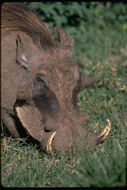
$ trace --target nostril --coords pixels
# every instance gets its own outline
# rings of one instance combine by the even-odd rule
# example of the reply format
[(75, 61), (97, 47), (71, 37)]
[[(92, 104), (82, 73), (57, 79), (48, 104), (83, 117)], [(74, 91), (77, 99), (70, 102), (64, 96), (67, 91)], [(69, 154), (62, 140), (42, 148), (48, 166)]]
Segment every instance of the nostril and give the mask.
[(51, 126), (53, 125), (49, 125), (47, 120), (46, 117), (44, 117), (42, 123), (44, 130), (44, 132), (48, 132), (47, 133), (52, 131), (52, 127)]
[(44, 125), (44, 131), (47, 132), (51, 132), (53, 130), (51, 129), (46, 125)]

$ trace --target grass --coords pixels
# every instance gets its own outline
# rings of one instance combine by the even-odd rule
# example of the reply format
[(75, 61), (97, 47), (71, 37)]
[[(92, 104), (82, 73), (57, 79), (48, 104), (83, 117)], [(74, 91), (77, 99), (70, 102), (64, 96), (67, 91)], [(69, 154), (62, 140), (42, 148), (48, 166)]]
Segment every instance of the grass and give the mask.
[[(120, 23), (118, 28), (112, 27), (107, 27), (103, 29), (98, 28), (94, 25), (81, 28), (82, 32), (82, 38), (77, 31), (74, 35), (72, 30), (72, 37), (76, 38), (75, 41), (75, 45), (73, 51), (73, 55), (81, 67), (81, 71), (84, 75), (95, 76), (97, 77), (98, 81), (96, 85), (90, 88), (82, 90), (78, 95), (78, 103), (80, 110), (89, 114), (91, 118), (89, 122), (84, 127), (93, 132), (98, 132), (102, 130), (105, 125), (106, 118), (109, 118), (111, 122), (111, 131), (109, 136), (105, 142), (92, 154), (86, 150), (86, 153), (82, 153), (76, 148), (77, 153), (76, 156), (71, 154), (66, 157), (59, 155), (50, 156), (40, 151), (37, 146), (27, 142), (23, 139), (16, 139), (6, 136), (5, 131), (2, 129), (1, 148), (1, 182), (4, 187), (122, 187), (126, 185), (126, 160), (127, 138), (127, 58), (127, 31), (123, 31)], [(84, 144), (84, 149), (86, 148)]]

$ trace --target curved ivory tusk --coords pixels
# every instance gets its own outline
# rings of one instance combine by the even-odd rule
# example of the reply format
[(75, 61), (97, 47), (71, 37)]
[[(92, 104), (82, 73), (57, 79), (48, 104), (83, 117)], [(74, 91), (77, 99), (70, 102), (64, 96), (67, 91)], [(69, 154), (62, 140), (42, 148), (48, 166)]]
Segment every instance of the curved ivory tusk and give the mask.
[(98, 134), (98, 138), (101, 138), (101, 142), (102, 141), (106, 138), (109, 133), (111, 126), (110, 120), (108, 118), (106, 121), (106, 126), (102, 132), (101, 132), (99, 136)]
[(56, 135), (56, 131), (54, 132), (53, 132), (49, 138), (46, 146), (46, 150), (48, 154), (53, 154), (52, 148), (51, 143), (52, 145), (52, 141), (55, 135)]

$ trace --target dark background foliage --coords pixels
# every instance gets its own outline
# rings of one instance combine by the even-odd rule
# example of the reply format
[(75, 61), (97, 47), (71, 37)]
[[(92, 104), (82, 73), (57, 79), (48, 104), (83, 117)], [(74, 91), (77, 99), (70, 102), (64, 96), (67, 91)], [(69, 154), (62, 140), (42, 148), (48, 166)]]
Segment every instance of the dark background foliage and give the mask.
[[(82, 55), (82, 52), (87, 57), (95, 61), (99, 58), (108, 57), (109, 51), (104, 49), (105, 43), (106, 43), (112, 48), (111, 53), (118, 53), (117, 48), (113, 47), (119, 45), (116, 43), (121, 43), (121, 36), (119, 36), (117, 42), (114, 41), (115, 39), (115, 31), (121, 32), (121, 35), (125, 35), (125, 31), (127, 31), (127, 5), (124, 3), (100, 2), (42, 2), (31, 2), (27, 3), (24, 3), (36, 12), (41, 19), (49, 26), (53, 33), (53, 26), (59, 26), (65, 29), (71, 36), (74, 41), (74, 50), (76, 55)], [(110, 37), (114, 38), (112, 41), (109, 38), (109, 34), (110, 33)], [(95, 55), (94, 51), (99, 52), (99, 54)], [(91, 46), (92, 43), (92, 48)], [(76, 52), (75, 50), (76, 47)]]
[(69, 25), (70, 27), (74, 26), (75, 27), (79, 27), (83, 21), (88, 24), (96, 24), (100, 27), (104, 27), (105, 24), (112, 24), (114, 25), (120, 21), (121, 23), (125, 23), (126, 20), (127, 22), (127, 8), (126, 4), (122, 3), (118, 3), (108, 2), (105, 3), (101, 2), (55, 2), (37, 2), (39, 3), (34, 2), (30, 2), (28, 3), (24, 3), (27, 5), (38, 13), (43, 20), (48, 23), (48, 25), (52, 26), (58, 25), (62, 27), (65, 27)]

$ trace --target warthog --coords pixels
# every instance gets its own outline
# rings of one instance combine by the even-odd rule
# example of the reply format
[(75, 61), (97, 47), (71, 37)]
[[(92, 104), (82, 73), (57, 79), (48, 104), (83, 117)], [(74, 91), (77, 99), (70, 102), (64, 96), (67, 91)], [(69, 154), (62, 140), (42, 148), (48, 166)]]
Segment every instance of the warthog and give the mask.
[(58, 152), (56, 151), (68, 152), (73, 147), (74, 141), (81, 146), (81, 140), (83, 137), (86, 141), (91, 151), (99, 142), (103, 141), (108, 134), (110, 129), (110, 121), (108, 120), (105, 128), (99, 135), (87, 131), (82, 125), (89, 119), (89, 116), (79, 111), (77, 105), (76, 97), (81, 88), (85, 88), (92, 85), (96, 81), (94, 77), (85, 77), (81, 75), (79, 66), (72, 61), (71, 54), (71, 41), (66, 32), (58, 27), (54, 27), (58, 37), (59, 43), (54, 40), (49, 30), (43, 22), (29, 9), (19, 3), (4, 3), (2, 6), (2, 34), (1, 32), (2, 40), (2, 99), (2, 120), (5, 126), (6, 126), (13, 137), (23, 137), (27, 134), (40, 142), (43, 150), (47, 150), (48, 153)]

